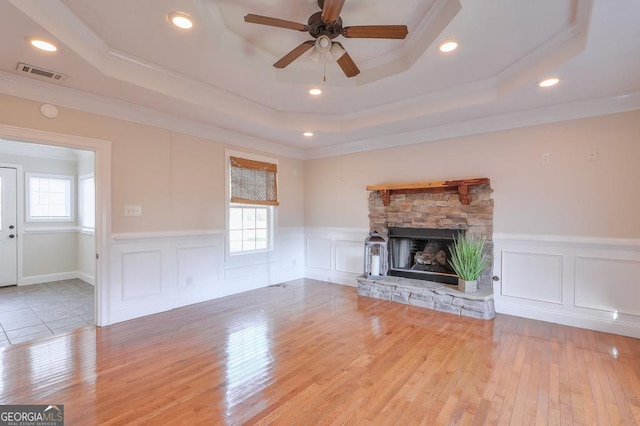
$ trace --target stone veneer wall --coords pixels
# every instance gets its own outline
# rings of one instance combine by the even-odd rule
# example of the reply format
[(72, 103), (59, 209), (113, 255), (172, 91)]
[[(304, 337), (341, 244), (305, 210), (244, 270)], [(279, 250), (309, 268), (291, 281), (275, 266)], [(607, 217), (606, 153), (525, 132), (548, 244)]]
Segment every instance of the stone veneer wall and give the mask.
[(386, 236), (390, 227), (449, 229), (464, 229), (467, 234), (486, 237), (485, 254), (491, 261), (491, 266), (487, 268), (478, 281), (478, 286), (485, 290), (492, 290), (493, 245), (492, 241), (493, 229), (493, 214), (494, 202), (491, 196), (492, 190), (489, 184), (469, 187), (471, 202), (468, 206), (461, 203), (458, 194), (452, 192), (407, 194), (391, 195), (389, 206), (384, 206), (380, 194), (376, 191), (372, 191), (369, 196), (369, 205), (370, 231), (377, 231)]

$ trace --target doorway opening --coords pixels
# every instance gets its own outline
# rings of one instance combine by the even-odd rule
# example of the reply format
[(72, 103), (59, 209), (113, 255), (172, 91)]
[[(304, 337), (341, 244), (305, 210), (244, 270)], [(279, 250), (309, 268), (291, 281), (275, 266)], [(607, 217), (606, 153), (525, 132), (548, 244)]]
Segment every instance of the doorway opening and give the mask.
[[(77, 157), (76, 162), (78, 166), (74, 175), (74, 188), (71, 194), (74, 198), (73, 221), (73, 230), (66, 229), (68, 234), (73, 234), (76, 239), (75, 254), (84, 253), (80, 258), (76, 258), (76, 277), (65, 275), (46, 274), (46, 261), (41, 263), (33, 262), (25, 265), (25, 235), (19, 227), (16, 234), (18, 251), (22, 250), (22, 265), (18, 259), (18, 287), (29, 288), (19, 284), (34, 284), (43, 278), (63, 278), (55, 281), (72, 281), (67, 284), (73, 287), (79, 283), (73, 281), (79, 278), (86, 281), (93, 281), (94, 286), (93, 297), (95, 326), (109, 325), (108, 287), (109, 277), (109, 240), (111, 232), (110, 216), (111, 194), (111, 145), (109, 141), (81, 137), (4, 125), (0, 125), (0, 139), (7, 141), (26, 149), (41, 152), (48, 150), (66, 150)], [(31, 221), (27, 221), (27, 204), (32, 210), (40, 208), (28, 203), (27, 194), (31, 194), (26, 175), (27, 170), (24, 168), (17, 173), (22, 172), (22, 188), (18, 179), (17, 209), (18, 221), (22, 218), (25, 229), (33, 234), (47, 234), (42, 229), (48, 226), (37, 220), (42, 211), (30, 216)], [(95, 198), (89, 209), (89, 202), (78, 209), (78, 203), (82, 197), (85, 202), (87, 196), (93, 192)], [(93, 217), (93, 221), (83, 221), (80, 215), (86, 216), (88, 210)], [(58, 223), (58, 229), (66, 230), (63, 221)], [(88, 169), (82, 167), (81, 163), (92, 166)], [(3, 156), (3, 162), (10, 157)], [(92, 182), (93, 191), (88, 188)], [(44, 194), (44, 200), (51, 194)], [(61, 211), (54, 211), (54, 216)], [(61, 200), (59, 192), (56, 197)], [(39, 195), (37, 190), (32, 193)], [(55, 228), (49, 223), (49, 228)], [(66, 241), (70, 241), (68, 235)]]

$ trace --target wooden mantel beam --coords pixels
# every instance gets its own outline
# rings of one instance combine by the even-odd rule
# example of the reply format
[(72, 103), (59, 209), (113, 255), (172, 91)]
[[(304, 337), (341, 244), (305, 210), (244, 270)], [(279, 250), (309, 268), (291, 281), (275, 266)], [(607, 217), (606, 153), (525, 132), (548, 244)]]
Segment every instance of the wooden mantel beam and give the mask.
[(437, 181), (402, 184), (372, 185), (365, 188), (370, 191), (379, 191), (385, 206), (388, 206), (390, 202), (390, 196), (394, 194), (421, 193), (452, 192), (458, 192), (462, 205), (469, 205), (471, 201), (468, 187), (477, 185), (490, 184), (489, 178), (475, 178), (468, 179), (445, 181)]

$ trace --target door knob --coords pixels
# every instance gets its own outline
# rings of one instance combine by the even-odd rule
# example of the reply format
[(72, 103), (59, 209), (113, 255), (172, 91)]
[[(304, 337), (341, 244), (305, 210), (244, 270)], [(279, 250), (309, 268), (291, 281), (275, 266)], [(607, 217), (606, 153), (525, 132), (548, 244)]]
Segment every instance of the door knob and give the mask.
[(10, 225), (9, 228), (10, 229), (14, 229), (14, 225)]
[(10, 238), (15, 238), (15, 235), (14, 234), (10, 234), (9, 237)]

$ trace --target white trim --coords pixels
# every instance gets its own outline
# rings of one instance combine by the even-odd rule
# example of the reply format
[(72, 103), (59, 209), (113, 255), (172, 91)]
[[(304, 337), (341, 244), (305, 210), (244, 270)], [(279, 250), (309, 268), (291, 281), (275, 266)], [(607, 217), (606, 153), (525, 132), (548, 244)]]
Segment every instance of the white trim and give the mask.
[(80, 227), (73, 225), (67, 226), (55, 226), (31, 227), (23, 226), (23, 234), (47, 234), (70, 233), (77, 233), (81, 231)]
[(80, 278), (80, 273), (77, 271), (68, 272), (47, 274), (42, 275), (32, 276), (23, 277), (18, 284), (18, 286), (39, 284), (72, 279)]
[(640, 249), (640, 239), (618, 238), (607, 238), (601, 237), (579, 236), (547, 235), (524, 234), (495, 233), (493, 236), (493, 241), (517, 242), (554, 243), (558, 244), (585, 245), (591, 246), (594, 245), (617, 247), (629, 249), (630, 248), (636, 248)]
[(96, 201), (96, 247), (99, 258), (96, 262), (96, 302), (95, 306), (96, 314), (96, 325), (100, 326), (110, 324), (109, 280), (110, 274), (109, 244), (111, 233), (111, 142), (103, 140), (26, 128), (0, 124), (0, 138), (23, 142), (59, 146), (75, 149), (95, 151)]
[(428, 142), (518, 128), (631, 111), (640, 109), (640, 91), (564, 103), (510, 113), (501, 114), (423, 128), (408, 132), (388, 134), (349, 141), (343, 144), (315, 148), (301, 149), (283, 145), (277, 142), (245, 133), (180, 117), (176, 119), (174, 115), (156, 110), (66, 87), (62, 87), (9, 73), (0, 71), (0, 92), (39, 102), (45, 101), (69, 108), (136, 123), (147, 125), (244, 148), (297, 159), (314, 159)]
[[(335, 233), (344, 234), (364, 234), (368, 235), (371, 231), (367, 228), (351, 228), (321, 227), (305, 227), (305, 232), (318, 232), (331, 234)], [(364, 238), (362, 241), (364, 245)]]
[(93, 172), (92, 172), (78, 176), (78, 201), (77, 205), (78, 217), (78, 222), (82, 231), (81, 232), (95, 234), (95, 214), (94, 217), (94, 227), (85, 227), (83, 221), (84, 223), (84, 208), (83, 181), (90, 179), (94, 180), (93, 181), (94, 193), (93, 202), (95, 211), (95, 176)]
[(203, 230), (201, 231), (179, 231), (157, 232), (135, 233), (120, 233), (111, 235), (114, 242), (123, 242), (137, 240), (162, 239), (169, 239), (186, 238), (201, 237), (224, 236), (225, 230)]
[(522, 111), (472, 119), (422, 128), (413, 131), (381, 135), (329, 146), (307, 149), (304, 156), (305, 160), (315, 159), (410, 145), (488, 133), (507, 130), (605, 115), (626, 112), (640, 109), (640, 91), (630, 93), (577, 101), (531, 109)]
[(76, 278), (80, 279), (85, 282), (95, 287), (95, 277), (80, 271), (77, 271), (77, 276)]
[(498, 305), (496, 302), (496, 313), (538, 320), (546, 322), (555, 323), (604, 332), (624, 335), (636, 338), (640, 338), (640, 325), (631, 322), (611, 319), (607, 320), (598, 318), (588, 315), (584, 315), (574, 312), (565, 310), (559, 311), (537, 307), (529, 307), (516, 303), (506, 302), (502, 302)]

